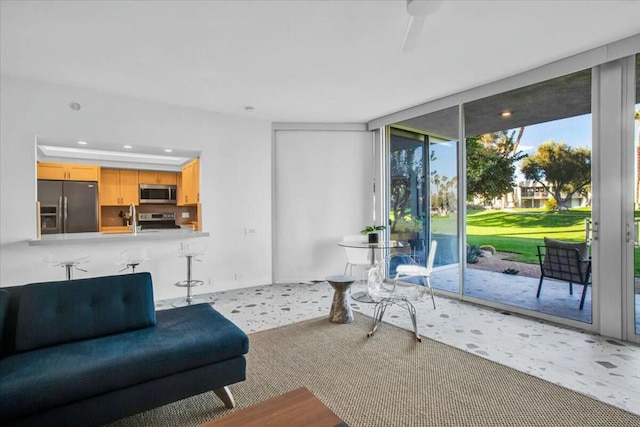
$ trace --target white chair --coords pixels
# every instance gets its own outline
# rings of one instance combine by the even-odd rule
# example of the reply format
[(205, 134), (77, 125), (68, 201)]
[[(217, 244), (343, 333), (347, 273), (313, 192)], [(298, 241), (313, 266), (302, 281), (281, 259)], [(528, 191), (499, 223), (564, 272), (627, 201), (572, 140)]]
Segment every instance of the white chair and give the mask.
[[(344, 275), (353, 276), (352, 272), (354, 266), (362, 265), (369, 267), (371, 264), (371, 251), (367, 248), (354, 248), (344, 247), (347, 258), (347, 262), (345, 266)], [(343, 237), (343, 243), (361, 243), (365, 244), (368, 243), (368, 238), (364, 235), (348, 235)], [(349, 270), (348, 275), (347, 270)]]
[(405, 309), (409, 312), (414, 329), (416, 339), (421, 342), (417, 327), (416, 312), (415, 308), (411, 301), (420, 300), (429, 290), (435, 310), (435, 301), (430, 281), (430, 275), (432, 271), (438, 242), (432, 240), (426, 267), (419, 265), (409, 256), (405, 254), (391, 254), (376, 264), (375, 268), (369, 270), (367, 285), (367, 292), (376, 304), (374, 311), (374, 322), (372, 330), (367, 334), (370, 338), (380, 325), (387, 307), (395, 304)]
[(197, 242), (182, 242), (179, 249), (180, 256), (185, 257), (187, 261), (187, 280), (175, 283), (175, 286), (187, 288), (187, 295), (186, 299), (183, 299), (172, 304), (175, 307), (180, 307), (197, 303), (206, 302), (201, 299), (193, 298), (191, 294), (191, 288), (195, 286), (200, 286), (205, 283), (201, 280), (194, 280), (191, 278), (192, 266), (192, 260), (201, 261), (195, 257), (205, 254), (206, 250), (205, 245)]
[(141, 247), (137, 248), (130, 248), (123, 251), (120, 254), (118, 262), (115, 264), (126, 266), (120, 272), (127, 270), (130, 268), (132, 269), (132, 273), (134, 273), (137, 266), (146, 261), (150, 260), (149, 250), (145, 247)]

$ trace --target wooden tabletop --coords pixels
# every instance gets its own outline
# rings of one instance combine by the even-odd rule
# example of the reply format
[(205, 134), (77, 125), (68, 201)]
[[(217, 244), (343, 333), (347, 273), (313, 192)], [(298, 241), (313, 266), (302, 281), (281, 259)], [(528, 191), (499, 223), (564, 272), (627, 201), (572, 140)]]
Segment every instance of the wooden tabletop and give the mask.
[(314, 427), (348, 427), (345, 423), (319, 400), (304, 386), (277, 397), (262, 402), (223, 417), (202, 424), (198, 427), (241, 426), (245, 427), (288, 426), (293, 427), (297, 426)]

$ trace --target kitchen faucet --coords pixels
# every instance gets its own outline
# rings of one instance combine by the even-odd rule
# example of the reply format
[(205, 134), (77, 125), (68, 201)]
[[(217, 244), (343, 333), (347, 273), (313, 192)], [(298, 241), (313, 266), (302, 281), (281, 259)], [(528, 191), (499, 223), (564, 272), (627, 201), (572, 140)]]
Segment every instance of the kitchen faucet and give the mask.
[(133, 234), (137, 236), (137, 220), (136, 209), (134, 204), (130, 204), (129, 211), (129, 215), (131, 219), (131, 224), (133, 228)]

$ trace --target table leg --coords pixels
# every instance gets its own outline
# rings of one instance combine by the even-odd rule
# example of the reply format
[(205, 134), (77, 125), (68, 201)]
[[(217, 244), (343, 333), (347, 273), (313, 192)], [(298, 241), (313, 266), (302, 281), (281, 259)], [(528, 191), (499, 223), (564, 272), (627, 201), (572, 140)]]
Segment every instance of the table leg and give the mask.
[[(353, 293), (351, 296), (352, 299), (359, 302), (364, 303), (375, 303), (375, 301), (364, 291), (358, 291), (360, 292)], [(375, 265), (375, 249), (373, 246), (371, 249), (371, 257), (370, 268), (373, 268)]]

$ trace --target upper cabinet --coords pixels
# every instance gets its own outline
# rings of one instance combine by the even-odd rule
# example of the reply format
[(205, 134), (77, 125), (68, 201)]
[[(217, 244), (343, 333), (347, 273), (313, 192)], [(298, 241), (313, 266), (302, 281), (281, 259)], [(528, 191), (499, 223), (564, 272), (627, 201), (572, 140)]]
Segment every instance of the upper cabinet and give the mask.
[(183, 166), (181, 177), (181, 185), (178, 194), (179, 199), (178, 202), (179, 205), (195, 205), (199, 202), (200, 178), (200, 164), (199, 159), (195, 159)]
[(101, 172), (100, 189), (100, 205), (103, 206), (139, 205), (139, 191), (138, 170), (114, 169), (108, 169), (102, 168)]
[(177, 185), (177, 173), (175, 172), (144, 171), (142, 169), (139, 173), (139, 184), (158, 184), (173, 185)]
[(37, 175), (38, 179), (49, 180), (64, 180), (87, 181), (99, 181), (99, 165), (76, 164), (37, 162)]

